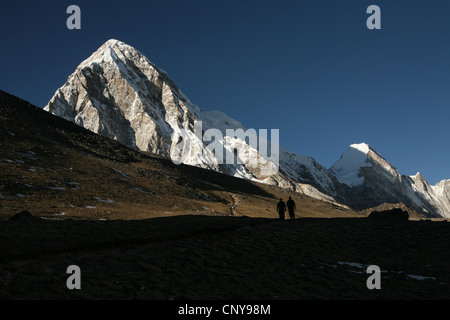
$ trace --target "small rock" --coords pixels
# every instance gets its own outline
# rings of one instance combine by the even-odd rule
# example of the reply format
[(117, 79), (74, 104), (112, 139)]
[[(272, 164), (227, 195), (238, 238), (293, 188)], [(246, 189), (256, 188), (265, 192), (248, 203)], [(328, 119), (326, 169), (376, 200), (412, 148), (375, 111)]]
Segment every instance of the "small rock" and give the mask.
[(383, 211), (380, 212), (376, 211), (370, 213), (369, 218), (379, 218), (397, 220), (408, 220), (409, 218), (409, 213), (399, 208), (395, 208), (395, 209)]

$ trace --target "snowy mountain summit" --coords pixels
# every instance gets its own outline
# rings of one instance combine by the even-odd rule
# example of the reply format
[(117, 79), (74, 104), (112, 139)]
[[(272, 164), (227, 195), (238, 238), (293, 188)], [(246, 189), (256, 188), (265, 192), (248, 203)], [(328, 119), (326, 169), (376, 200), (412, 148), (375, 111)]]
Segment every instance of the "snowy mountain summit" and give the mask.
[(363, 184), (364, 180), (363, 176), (359, 175), (359, 168), (369, 166), (371, 165), (368, 159), (368, 155), (370, 148), (366, 143), (362, 143), (360, 144), (354, 144), (350, 145), (350, 149), (341, 156), (340, 160), (335, 163), (331, 168), (331, 170), (337, 178), (339, 182), (343, 183), (351, 187), (358, 186)]
[(383, 158), (380, 154), (365, 143), (353, 144), (330, 169), (330, 173), (341, 183), (341, 188), (337, 195), (344, 197), (343, 202), (357, 209), (362, 209), (375, 206), (384, 202), (391, 203), (396, 203), (401, 202), (416, 210), (428, 216), (441, 217), (450, 217), (450, 180), (444, 180), (440, 182), (435, 186), (430, 186), (423, 177), (419, 173), (414, 176), (407, 176), (403, 175), (394, 167)]
[(370, 169), (365, 167), (372, 167), (372, 170), (377, 170), (377, 173), (386, 175), (390, 177), (396, 177), (401, 174), (387, 162), (380, 154), (365, 143), (361, 143), (359, 144), (352, 144), (348, 150), (341, 156), (340, 160), (335, 163), (329, 170), (337, 177), (338, 181), (351, 187), (360, 186), (364, 184), (364, 174), (361, 173)]
[[(312, 158), (299, 155), (279, 147), (277, 141), (267, 142), (267, 147), (272, 149), (266, 154), (247, 142), (244, 136), (226, 136), (227, 129), (242, 130), (249, 134), (246, 139), (261, 138), (260, 134), (247, 131), (240, 122), (219, 111), (206, 111), (193, 104), (163, 70), (161, 70), (136, 49), (120, 41), (112, 39), (106, 42), (88, 58), (82, 62), (68, 78), (65, 84), (59, 88), (44, 109), (94, 132), (116, 140), (131, 148), (154, 153), (173, 159), (179, 152), (180, 141), (189, 147), (187, 152), (183, 152), (182, 163), (193, 165), (239, 177), (277, 186), (340, 205), (348, 205), (357, 209), (372, 207), (385, 202), (402, 202), (430, 216), (449, 216), (450, 200), (448, 179), (431, 188), (422, 179), (403, 176), (374, 150), (364, 143), (352, 145), (330, 169), (326, 169)], [(230, 164), (219, 161), (217, 149), (212, 149), (210, 140), (204, 139), (206, 132), (222, 133), (223, 137), (215, 145), (226, 154), (236, 154), (236, 161)], [(278, 157), (268, 157), (274, 152)]]

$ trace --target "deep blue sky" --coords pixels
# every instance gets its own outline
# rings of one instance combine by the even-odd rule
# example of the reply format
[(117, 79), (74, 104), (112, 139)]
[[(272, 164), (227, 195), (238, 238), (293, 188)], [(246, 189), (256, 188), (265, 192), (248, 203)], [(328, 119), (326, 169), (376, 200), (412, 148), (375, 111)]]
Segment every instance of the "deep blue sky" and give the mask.
[[(0, 88), (42, 108), (79, 64), (108, 39), (115, 38), (135, 47), (161, 68), (165, 70), (192, 102), (207, 110), (220, 110), (239, 120), (248, 128), (280, 128), (280, 141), (285, 148), (300, 154), (311, 156), (326, 167), (331, 166), (352, 143), (366, 142), (379, 152), (403, 174), (411, 175), (419, 171), (432, 184), (450, 176), (450, 1), (311, 0), (307, 1), (267, 0), (74, 1), (4, 1), (0, 3)], [(381, 30), (367, 30), (366, 25), (366, 9), (371, 3), (381, 7)], [(79, 5), (82, 13), (81, 30), (68, 30), (66, 8), (72, 4)]]

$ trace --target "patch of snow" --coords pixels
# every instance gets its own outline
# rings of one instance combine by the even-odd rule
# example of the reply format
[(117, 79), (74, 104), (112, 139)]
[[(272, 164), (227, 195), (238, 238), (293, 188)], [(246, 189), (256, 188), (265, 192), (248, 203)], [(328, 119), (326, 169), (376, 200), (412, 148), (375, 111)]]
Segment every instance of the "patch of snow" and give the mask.
[(200, 198), (202, 198), (207, 201), (212, 201), (208, 194), (204, 193), (199, 191), (198, 193), (200, 196)]
[(155, 196), (159, 196), (157, 192), (153, 190), (149, 189), (146, 189), (147, 191), (155, 195)]
[(66, 189), (62, 187), (49, 187), (51, 186), (47, 187), (53, 190), (58, 190), (63, 191)]
[(27, 158), (31, 160), (38, 160), (35, 157), (35, 153), (30, 151), (25, 152), (27, 153), (18, 152), (14, 152), (17, 154), (23, 157)]
[(114, 168), (111, 168), (112, 170), (122, 175), (123, 176), (128, 178), (129, 176), (124, 173), (121, 171)]
[(367, 266), (359, 263), (353, 262), (336, 262), (340, 265), (348, 265), (353, 267), (367, 269)]
[[(356, 272), (359, 273), (365, 273), (369, 265), (366, 265), (354, 262), (336, 262), (340, 265), (347, 265), (355, 268), (364, 269), (364, 271), (362, 272)], [(385, 273), (389, 271), (385, 270), (381, 270), (379, 271)]]
[(351, 144), (350, 147), (351, 148), (355, 149), (367, 155), (370, 150), (370, 146), (368, 144), (364, 143), (359, 143), (361, 144)]
[(64, 219), (53, 217), (39, 217), (44, 220), (57, 221), (61, 221)]
[(334, 264), (330, 264), (324, 263), (321, 265), (325, 266), (335, 268), (338, 266)]
[(67, 186), (72, 189), (80, 189), (80, 187), (78, 183), (76, 182), (70, 182), (66, 183)]
[(114, 201), (109, 199), (102, 199), (98, 197), (94, 197), (94, 199), (96, 199), (98, 201), (106, 203), (114, 203)]
[(438, 280), (434, 277), (430, 277), (422, 276), (417, 275), (407, 274), (407, 277), (417, 280), (428, 280), (426, 279)]

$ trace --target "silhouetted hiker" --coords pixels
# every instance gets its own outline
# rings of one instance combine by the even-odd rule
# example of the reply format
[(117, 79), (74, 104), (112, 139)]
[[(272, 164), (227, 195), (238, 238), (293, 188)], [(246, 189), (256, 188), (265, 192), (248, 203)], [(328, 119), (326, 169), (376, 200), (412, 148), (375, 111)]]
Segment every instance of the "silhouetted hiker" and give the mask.
[(295, 218), (295, 214), (294, 211), (296, 208), (294, 200), (293, 201), (291, 197), (290, 196), (287, 202), (287, 206), (289, 213), (290, 219), (294, 219)]
[(284, 221), (285, 215), (286, 206), (285, 203), (284, 203), (282, 198), (280, 198), (280, 200), (277, 205), (277, 211), (279, 215), (279, 219)]

